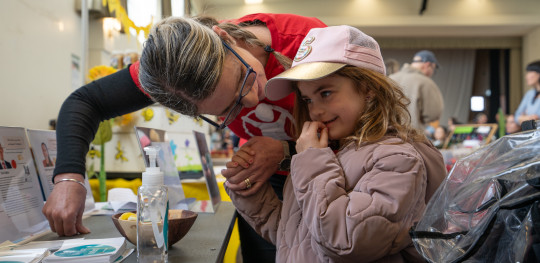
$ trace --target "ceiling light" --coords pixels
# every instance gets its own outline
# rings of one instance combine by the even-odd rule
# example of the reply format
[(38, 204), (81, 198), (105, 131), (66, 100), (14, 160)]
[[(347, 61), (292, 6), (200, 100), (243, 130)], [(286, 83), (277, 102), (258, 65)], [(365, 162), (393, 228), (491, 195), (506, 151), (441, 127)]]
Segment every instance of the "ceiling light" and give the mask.
[(263, 1), (264, 0), (244, 0), (245, 4), (261, 4)]

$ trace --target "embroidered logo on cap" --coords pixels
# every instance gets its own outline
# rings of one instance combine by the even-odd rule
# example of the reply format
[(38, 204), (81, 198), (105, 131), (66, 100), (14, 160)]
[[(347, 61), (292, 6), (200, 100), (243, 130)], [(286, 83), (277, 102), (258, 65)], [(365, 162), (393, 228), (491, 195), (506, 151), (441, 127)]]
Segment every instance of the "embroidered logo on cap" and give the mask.
[(314, 42), (315, 38), (315, 37), (311, 36), (313, 37), (306, 38), (303, 42), (294, 58), (295, 63), (296, 62), (298, 62), (302, 60), (308, 56), (311, 52), (312, 51), (312, 47), (310, 44)]

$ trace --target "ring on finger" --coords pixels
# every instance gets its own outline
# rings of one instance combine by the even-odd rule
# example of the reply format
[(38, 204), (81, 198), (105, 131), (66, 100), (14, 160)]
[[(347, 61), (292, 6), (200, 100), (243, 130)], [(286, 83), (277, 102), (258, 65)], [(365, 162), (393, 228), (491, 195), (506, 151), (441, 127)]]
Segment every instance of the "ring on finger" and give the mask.
[(246, 189), (250, 189), (252, 186), (251, 182), (250, 182), (249, 178), (245, 179), (244, 181), (246, 184)]

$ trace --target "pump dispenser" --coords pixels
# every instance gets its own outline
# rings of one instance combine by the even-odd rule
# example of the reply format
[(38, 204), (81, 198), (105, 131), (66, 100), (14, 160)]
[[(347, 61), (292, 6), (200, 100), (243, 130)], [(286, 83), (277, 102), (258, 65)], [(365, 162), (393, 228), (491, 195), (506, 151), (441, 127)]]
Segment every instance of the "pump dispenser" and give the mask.
[(149, 159), (149, 167), (146, 167), (146, 171), (142, 173), (142, 185), (163, 185), (163, 179), (164, 177), (163, 172), (161, 172), (159, 167), (156, 166), (156, 160), (159, 149), (158, 147), (145, 147), (144, 149)]
[(164, 175), (156, 165), (157, 156), (159, 152), (159, 147), (144, 147), (144, 149), (149, 159), (149, 166), (142, 174), (142, 184), (138, 190), (137, 213), (137, 248), (138, 262), (168, 262), (168, 235), (168, 193), (167, 189), (163, 184)]

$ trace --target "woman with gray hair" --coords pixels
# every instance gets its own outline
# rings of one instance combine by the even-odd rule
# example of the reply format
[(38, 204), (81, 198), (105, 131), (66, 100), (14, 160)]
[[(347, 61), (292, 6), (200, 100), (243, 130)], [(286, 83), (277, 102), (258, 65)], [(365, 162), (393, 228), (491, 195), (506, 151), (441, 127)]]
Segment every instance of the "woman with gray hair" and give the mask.
[[(277, 101), (265, 100), (264, 87), (268, 79), (282, 72), (287, 68), (308, 31), (313, 27), (326, 27), (319, 19), (287, 14), (252, 14), (241, 18), (220, 23), (213, 18), (167, 18), (154, 26), (144, 46), (140, 60), (124, 69), (86, 85), (72, 93), (63, 104), (58, 117), (57, 135), (58, 153), (54, 177), (55, 187), (43, 209), (52, 230), (62, 236), (69, 236), (90, 231), (81, 224), (86, 192), (78, 188), (84, 179), (86, 153), (101, 121), (128, 113), (151, 105), (157, 102), (183, 114), (195, 117), (199, 116), (219, 128), (229, 127), (239, 137), (249, 140), (243, 147), (254, 153), (250, 164), (242, 167), (233, 167), (222, 172), (230, 184), (246, 188), (241, 194), (250, 195), (258, 191), (263, 182), (269, 179), (279, 197), (286, 175), (286, 165), (294, 148), (289, 142), (293, 139), (289, 129), (294, 121), (290, 118), (294, 102), (294, 95)], [(200, 114), (210, 114), (222, 117), (222, 124), (216, 124)], [(257, 250), (242, 248), (243, 253), (249, 253), (260, 258), (264, 254)], [(241, 242), (242, 246), (256, 242)]]

